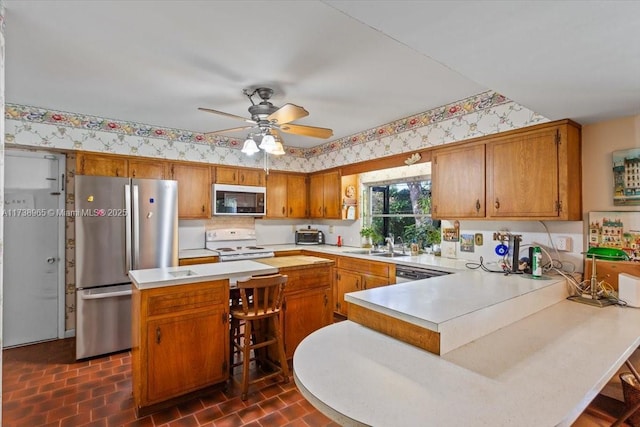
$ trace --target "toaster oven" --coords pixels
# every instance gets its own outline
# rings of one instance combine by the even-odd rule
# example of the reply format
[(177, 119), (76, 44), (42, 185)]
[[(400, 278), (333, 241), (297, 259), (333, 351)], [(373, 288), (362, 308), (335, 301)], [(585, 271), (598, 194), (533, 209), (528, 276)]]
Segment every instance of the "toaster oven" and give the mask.
[(297, 230), (295, 234), (295, 243), (298, 245), (319, 245), (325, 243), (324, 234), (323, 232), (316, 229), (305, 229), (301, 230)]

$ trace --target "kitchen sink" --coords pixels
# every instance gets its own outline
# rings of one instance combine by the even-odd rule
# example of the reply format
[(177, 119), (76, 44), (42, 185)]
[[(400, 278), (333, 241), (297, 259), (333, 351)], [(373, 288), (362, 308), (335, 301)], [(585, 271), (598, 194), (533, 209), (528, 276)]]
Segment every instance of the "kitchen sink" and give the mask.
[(374, 254), (368, 249), (363, 249), (359, 250), (352, 250), (346, 251), (343, 253), (356, 254), (367, 255)]
[(345, 251), (345, 253), (353, 254), (368, 255), (379, 257), (386, 257), (388, 258), (400, 256), (409, 256), (409, 253), (395, 252), (391, 253), (387, 251), (373, 251), (366, 249), (362, 249), (360, 250), (355, 250)]
[(195, 275), (198, 274), (193, 271), (189, 270), (185, 270), (183, 271), (173, 271), (169, 272), (170, 275), (176, 278), (186, 277)]
[(371, 253), (372, 256), (385, 257), (389, 258), (396, 257), (406, 256), (410, 256), (410, 254), (409, 253), (395, 252), (389, 253), (391, 252), (379, 252), (377, 253)]

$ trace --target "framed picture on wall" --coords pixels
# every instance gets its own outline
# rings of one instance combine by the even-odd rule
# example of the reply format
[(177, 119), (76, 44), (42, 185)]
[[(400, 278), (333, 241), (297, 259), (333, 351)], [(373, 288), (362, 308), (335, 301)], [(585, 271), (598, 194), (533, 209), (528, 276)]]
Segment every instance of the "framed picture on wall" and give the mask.
[(640, 205), (640, 148), (632, 148), (634, 149), (622, 150), (613, 152), (614, 201), (614, 205), (619, 206), (623, 206)]
[(630, 261), (640, 261), (640, 212), (626, 211), (628, 212), (610, 211), (604, 212), (589, 212), (589, 222), (588, 247), (605, 247), (619, 249), (628, 254)]

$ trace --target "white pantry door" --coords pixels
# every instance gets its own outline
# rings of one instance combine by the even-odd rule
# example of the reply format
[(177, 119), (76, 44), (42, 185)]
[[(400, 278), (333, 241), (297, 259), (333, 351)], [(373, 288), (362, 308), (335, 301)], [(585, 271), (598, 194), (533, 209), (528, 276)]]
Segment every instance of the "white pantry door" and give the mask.
[(3, 347), (8, 347), (64, 337), (64, 215), (60, 215), (59, 210), (64, 208), (63, 176), (65, 156), (55, 154), (6, 150), (5, 155), (4, 253), (3, 271), (4, 279), (3, 310)]

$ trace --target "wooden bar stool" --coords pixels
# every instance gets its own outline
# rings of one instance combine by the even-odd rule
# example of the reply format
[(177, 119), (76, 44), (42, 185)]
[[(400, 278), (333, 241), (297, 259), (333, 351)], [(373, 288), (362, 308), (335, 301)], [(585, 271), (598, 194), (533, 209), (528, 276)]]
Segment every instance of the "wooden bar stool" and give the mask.
[[(237, 288), (240, 294), (240, 305), (231, 309), (231, 328), (230, 345), (242, 354), (242, 361), (238, 363), (230, 362), (231, 377), (233, 380), (233, 368), (242, 364), (242, 371), (241, 400), (247, 400), (248, 386), (263, 380), (281, 375), (285, 383), (289, 381), (289, 371), (284, 349), (279, 317), (285, 286), (288, 276), (277, 274), (266, 276), (260, 276), (237, 282)], [(279, 365), (273, 362), (268, 356), (267, 347), (276, 344)], [(251, 380), (249, 376), (249, 367), (252, 360), (256, 360), (256, 371), (263, 371), (264, 375), (258, 375)], [(245, 330), (240, 333), (240, 325), (243, 321)], [(254, 351), (254, 359), (249, 355)], [(273, 370), (269, 372), (264, 372), (268, 368)]]

